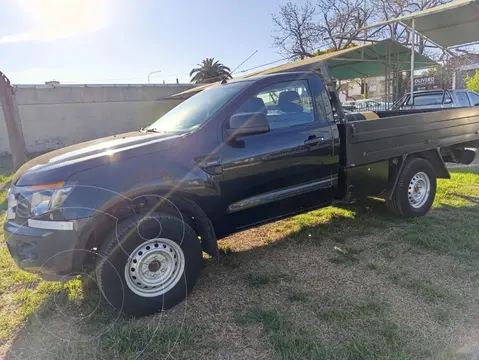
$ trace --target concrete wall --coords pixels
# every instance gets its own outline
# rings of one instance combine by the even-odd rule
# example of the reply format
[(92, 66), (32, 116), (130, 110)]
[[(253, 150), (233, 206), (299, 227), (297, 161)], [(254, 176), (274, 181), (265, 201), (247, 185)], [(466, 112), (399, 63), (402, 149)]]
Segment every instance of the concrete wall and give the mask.
[[(167, 98), (193, 86), (188, 84), (169, 84), (164, 85), (34, 85), (16, 86), (16, 99), (18, 104), (23, 131), (28, 152), (42, 152), (85, 141), (114, 134), (135, 130), (148, 125), (182, 101)], [(10, 152), (3, 111), (0, 106), (0, 154)]]

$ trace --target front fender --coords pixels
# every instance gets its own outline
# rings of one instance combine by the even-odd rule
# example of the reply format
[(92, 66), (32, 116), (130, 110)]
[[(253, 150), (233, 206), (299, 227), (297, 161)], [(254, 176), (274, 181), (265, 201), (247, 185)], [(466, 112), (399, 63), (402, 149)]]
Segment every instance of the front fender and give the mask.
[(139, 157), (111, 163), (106, 165), (82, 171), (70, 177), (67, 182), (74, 184), (75, 188), (64, 204), (65, 208), (65, 217), (71, 219), (94, 216), (97, 211), (103, 212), (115, 207), (119, 203), (127, 204), (140, 195), (149, 194), (161, 194), (166, 197), (173, 196), (178, 196), (191, 198), (203, 208), (211, 203), (210, 199), (218, 196), (219, 192), (215, 184), (213, 176), (208, 174), (188, 161), (168, 156), (170, 152), (156, 152)]
[(119, 219), (123, 219), (139, 212), (143, 212), (162, 207), (167, 207), (179, 212), (178, 216), (185, 214), (194, 218), (196, 222), (196, 230), (201, 238), (204, 251), (212, 256), (217, 257), (216, 237), (210, 216), (215, 214), (216, 205), (221, 200), (213, 176), (206, 173), (193, 165), (166, 159), (162, 159), (162, 167), (153, 166), (154, 159), (158, 163), (158, 154), (152, 155), (147, 158), (133, 159), (110, 166), (104, 166), (92, 169), (76, 174), (68, 181), (76, 184), (74, 190), (65, 202), (63, 211), (65, 218), (72, 219), (86, 217), (92, 217), (92, 228), (90, 234), (86, 234), (83, 238), (100, 238), (92, 242), (97, 246), (107, 228), (110, 230)]

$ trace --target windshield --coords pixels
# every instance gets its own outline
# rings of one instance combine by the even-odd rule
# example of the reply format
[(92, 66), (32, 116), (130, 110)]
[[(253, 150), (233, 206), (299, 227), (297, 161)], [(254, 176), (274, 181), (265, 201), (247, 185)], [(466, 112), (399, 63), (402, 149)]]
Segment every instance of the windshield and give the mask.
[(215, 114), (219, 110), (242, 90), (250, 84), (250, 82), (245, 81), (241, 82), (215, 86), (204, 90), (183, 102), (161, 117), (146, 129), (163, 132), (186, 132), (194, 130), (199, 127)]

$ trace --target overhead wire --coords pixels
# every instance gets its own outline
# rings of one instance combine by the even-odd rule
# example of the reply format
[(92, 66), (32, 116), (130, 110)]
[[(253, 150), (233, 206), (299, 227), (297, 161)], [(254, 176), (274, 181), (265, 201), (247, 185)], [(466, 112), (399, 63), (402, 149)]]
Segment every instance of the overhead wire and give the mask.
[[(259, 65), (254, 66), (240, 71), (235, 71), (242, 65), (250, 58), (257, 52), (255, 52), (247, 59), (234, 70), (235, 74), (243, 74), (256, 69), (281, 62), (291, 58), (287, 57), (270, 62)], [(89, 82), (112, 81), (117, 81), (132, 80), (145, 79), (145, 77), (125, 77), (123, 78), (107, 78), (92, 80)], [(169, 74), (159, 74), (157, 75), (152, 75), (152, 77), (161, 77), (159, 76), (166, 77), (177, 78), (189, 76), (185, 74), (181, 75)], [(66, 84), (82, 84), (86, 82), (72, 81), (62, 80), (61, 83)], [(219, 81), (222, 77), (222, 76), (216, 77)]]

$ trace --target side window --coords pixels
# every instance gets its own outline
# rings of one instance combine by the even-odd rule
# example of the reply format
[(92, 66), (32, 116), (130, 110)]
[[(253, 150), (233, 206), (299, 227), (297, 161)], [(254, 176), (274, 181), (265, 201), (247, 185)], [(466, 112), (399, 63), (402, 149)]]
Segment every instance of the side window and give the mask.
[(479, 95), (473, 92), (470, 92), (468, 93), (471, 100), (471, 104), (474, 106), (479, 104)]
[(462, 91), (457, 91), (456, 94), (459, 106), (470, 106), (470, 103), (467, 95), (466, 92)]
[(306, 80), (298, 80), (300, 81), (285, 82), (279, 83), (266, 87), (254, 96), (247, 100), (235, 113), (254, 112), (266, 112), (271, 130), (314, 122), (314, 115), (312, 97)]
[(425, 106), (438, 105), (438, 106), (442, 105), (443, 99), (443, 92), (438, 92), (436, 93), (420, 94), (414, 95), (414, 105), (417, 106)]

